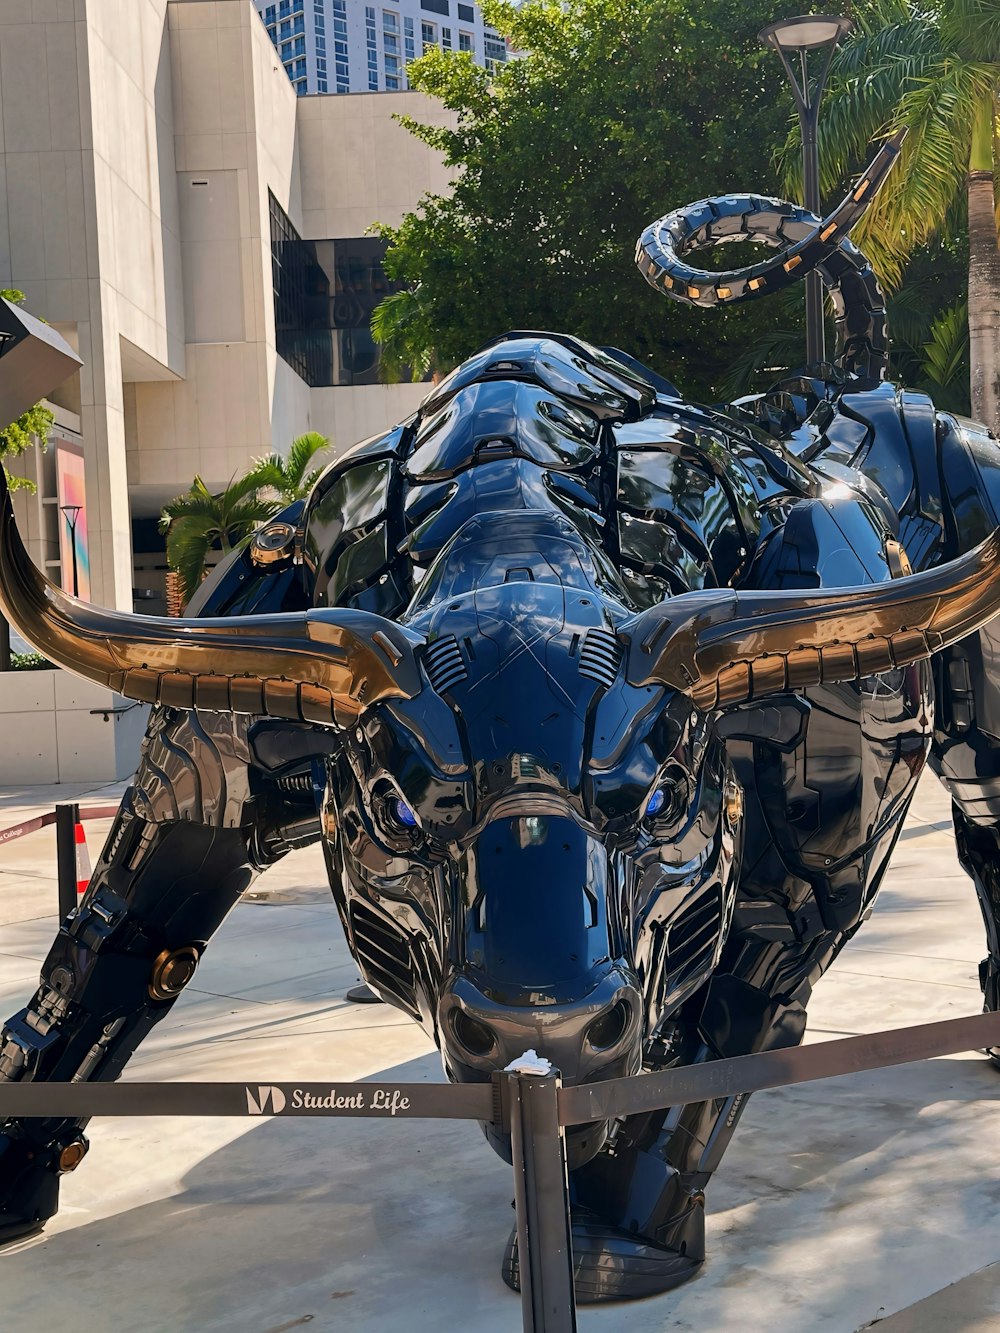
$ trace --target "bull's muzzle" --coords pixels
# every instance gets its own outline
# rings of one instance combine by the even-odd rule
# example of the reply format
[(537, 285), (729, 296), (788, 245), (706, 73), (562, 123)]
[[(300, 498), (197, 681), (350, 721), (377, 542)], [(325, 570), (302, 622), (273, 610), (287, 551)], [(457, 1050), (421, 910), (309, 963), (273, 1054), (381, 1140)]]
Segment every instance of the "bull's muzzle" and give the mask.
[[(626, 1076), (638, 1072), (641, 1066), (642, 1007), (640, 994), (633, 973), (620, 962), (608, 962), (592, 991), (580, 1000), (558, 1005), (514, 1006), (491, 1000), (467, 977), (459, 975), (442, 995), (439, 1007), (439, 1029), (442, 1050), (450, 1076), (459, 1082), (482, 1082), (532, 1048), (554, 1065), (567, 1085)], [(600, 1149), (606, 1136), (606, 1125), (577, 1127), (567, 1135), (567, 1150), (572, 1167), (581, 1165)], [(492, 1145), (504, 1156), (509, 1158), (509, 1143), (487, 1130)]]

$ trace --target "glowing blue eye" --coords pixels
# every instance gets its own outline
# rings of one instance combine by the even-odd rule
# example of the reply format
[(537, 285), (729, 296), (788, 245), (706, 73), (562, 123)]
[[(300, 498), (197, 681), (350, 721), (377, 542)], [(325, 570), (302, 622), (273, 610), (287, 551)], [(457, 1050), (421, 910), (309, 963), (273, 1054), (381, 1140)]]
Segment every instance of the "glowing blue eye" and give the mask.
[(646, 815), (649, 817), (655, 817), (663, 809), (665, 802), (665, 794), (663, 789), (658, 789), (653, 793), (648, 802), (646, 808)]
[(396, 820), (402, 825), (406, 827), (416, 827), (417, 822), (415, 814), (409, 806), (401, 799), (395, 799), (392, 803), (392, 811)]

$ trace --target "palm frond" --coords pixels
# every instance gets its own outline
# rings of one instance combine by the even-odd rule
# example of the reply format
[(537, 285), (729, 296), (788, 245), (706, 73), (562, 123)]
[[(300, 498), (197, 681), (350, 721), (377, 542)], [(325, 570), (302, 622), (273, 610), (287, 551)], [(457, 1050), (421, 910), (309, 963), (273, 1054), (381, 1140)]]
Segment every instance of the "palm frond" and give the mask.
[(967, 61), (997, 64), (1000, 59), (1000, 4), (995, 0), (951, 0), (941, 9), (941, 25), (942, 33), (950, 46)]
[(931, 324), (930, 339), (923, 346), (923, 386), (931, 393), (937, 406), (945, 410), (969, 412), (969, 358), (970, 352), (967, 301), (960, 300), (939, 314)]
[(863, 249), (867, 238), (875, 237), (886, 252), (901, 262), (943, 226), (957, 198), (964, 192), (975, 107), (990, 79), (981, 66), (965, 65), (944, 58), (937, 69), (919, 79), (901, 99), (889, 128), (894, 131), (905, 127), (909, 131), (891, 187), (883, 191), (855, 233)]
[(380, 370), (383, 381), (389, 383), (399, 382), (406, 374), (414, 383), (424, 379), (434, 364), (434, 344), (428, 310), (418, 288), (396, 292), (383, 299), (372, 313), (371, 322), (372, 337), (381, 348)]
[(167, 538), (167, 560), (170, 567), (178, 572), (184, 593), (184, 601), (188, 601), (197, 589), (205, 573), (208, 554), (215, 543), (217, 529), (206, 521), (193, 518), (181, 518), (173, 524)]
[(309, 431), (295, 438), (290, 445), (285, 467), (285, 474), (297, 498), (311, 489), (310, 480), (318, 476), (318, 470), (310, 471), (310, 465), (318, 454), (330, 446), (330, 439), (317, 431)]
[(758, 340), (748, 347), (746, 352), (734, 361), (719, 386), (719, 392), (723, 401), (730, 402), (745, 394), (764, 390), (790, 368), (805, 361), (804, 335), (801, 329), (785, 327), (775, 330), (770, 337)]

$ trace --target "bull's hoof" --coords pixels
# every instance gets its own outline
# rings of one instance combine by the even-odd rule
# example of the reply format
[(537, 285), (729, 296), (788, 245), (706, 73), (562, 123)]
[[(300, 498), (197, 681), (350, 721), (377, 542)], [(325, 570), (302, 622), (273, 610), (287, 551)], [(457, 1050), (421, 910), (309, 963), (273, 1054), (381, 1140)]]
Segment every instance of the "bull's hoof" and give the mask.
[(41, 1231), (46, 1223), (58, 1210), (59, 1177), (27, 1144), (0, 1132), (0, 1247)]
[[(579, 1305), (642, 1298), (666, 1292), (693, 1278), (704, 1259), (704, 1209), (700, 1206), (691, 1210), (688, 1228), (691, 1234), (685, 1239), (677, 1239), (678, 1249), (661, 1247), (637, 1235), (617, 1229), (593, 1218), (574, 1220), (572, 1226), (575, 1294)], [(503, 1258), (502, 1275), (504, 1282), (516, 1291), (521, 1290), (516, 1227), (508, 1241)]]

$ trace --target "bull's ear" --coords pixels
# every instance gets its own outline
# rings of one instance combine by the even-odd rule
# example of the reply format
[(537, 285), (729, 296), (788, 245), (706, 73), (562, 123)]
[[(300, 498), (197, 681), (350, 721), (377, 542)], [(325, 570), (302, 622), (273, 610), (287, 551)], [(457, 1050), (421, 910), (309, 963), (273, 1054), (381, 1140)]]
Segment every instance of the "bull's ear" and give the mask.
[(626, 675), (633, 684), (659, 683), (688, 695), (697, 708), (708, 710), (820, 684), (853, 681), (923, 660), (980, 628), (1000, 612), (1000, 529), (961, 558), (927, 571), (881, 583), (834, 590), (752, 591), (717, 590), (680, 595), (644, 612), (624, 628), (631, 638)]
[(345, 609), (223, 619), (172, 619), (120, 613), (96, 607), (63, 593), (41, 574), (28, 556), (17, 530), (3, 472), (0, 467), (0, 606), (9, 620), (34, 647), (53, 663), (132, 699), (179, 708), (264, 715), (327, 724), (344, 723), (374, 702), (391, 697), (414, 697), (422, 686), (414, 650), (420, 639), (381, 616)]

